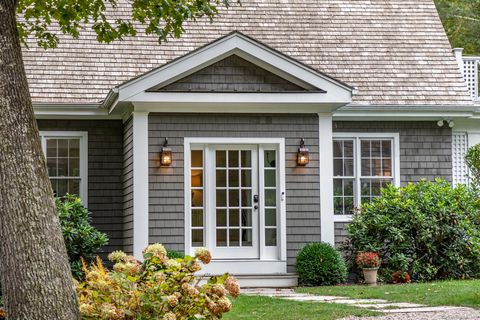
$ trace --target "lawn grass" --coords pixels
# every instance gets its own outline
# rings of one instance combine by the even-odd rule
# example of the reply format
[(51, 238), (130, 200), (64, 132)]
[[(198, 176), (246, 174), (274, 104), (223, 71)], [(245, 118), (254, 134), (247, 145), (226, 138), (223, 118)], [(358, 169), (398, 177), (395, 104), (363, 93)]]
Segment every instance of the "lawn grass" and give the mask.
[(379, 313), (369, 311), (345, 305), (311, 302), (299, 302), (282, 299), (259, 296), (248, 296), (242, 295), (234, 301), (232, 310), (221, 319), (230, 320), (242, 319), (283, 320), (307, 320), (311, 319), (320, 320), (330, 320), (337, 319), (349, 316), (363, 316), (378, 315)]
[(465, 280), (463, 281), (443, 281), (427, 283), (396, 285), (379, 285), (375, 287), (358, 285), (346, 286), (336, 286), (305, 288), (298, 288), (296, 292), (306, 293), (310, 293), (318, 295), (331, 295), (358, 298), (368, 298), (383, 299), (395, 302), (409, 302), (435, 306), (445, 305), (452, 306), (462, 306), (480, 309), (480, 280)]

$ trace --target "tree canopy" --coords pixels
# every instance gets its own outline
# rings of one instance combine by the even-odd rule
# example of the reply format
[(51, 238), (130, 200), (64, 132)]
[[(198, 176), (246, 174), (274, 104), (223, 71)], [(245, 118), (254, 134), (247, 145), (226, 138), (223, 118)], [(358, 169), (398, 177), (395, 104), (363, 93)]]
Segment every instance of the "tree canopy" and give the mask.
[(480, 0), (435, 0), (436, 5), (445, 29), (453, 47), (460, 47), (465, 49), (465, 53), (470, 54), (480, 54)]
[(130, 10), (122, 17), (114, 13), (120, 1), (114, 0), (92, 0), (70, 1), (46, 0), (41, 1), (35, 0), (18, 0), (17, 13), (19, 17), (17, 24), (21, 42), (25, 43), (27, 37), (34, 37), (40, 46), (46, 48), (56, 47), (59, 41), (58, 32), (78, 38), (83, 28), (91, 28), (96, 32), (98, 41), (108, 43), (126, 36), (135, 36), (140, 26), (148, 34), (153, 34), (158, 36), (160, 42), (165, 41), (169, 36), (178, 37), (184, 32), (183, 24), (187, 21), (194, 21), (199, 18), (205, 16), (211, 19), (218, 13), (218, 5), (228, 6), (229, 0), (132, 0), (129, 5)]

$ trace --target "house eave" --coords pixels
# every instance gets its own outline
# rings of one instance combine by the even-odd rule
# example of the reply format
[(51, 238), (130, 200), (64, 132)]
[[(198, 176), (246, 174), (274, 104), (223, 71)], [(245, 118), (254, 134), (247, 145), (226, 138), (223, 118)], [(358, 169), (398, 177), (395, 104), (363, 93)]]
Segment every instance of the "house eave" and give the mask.
[(36, 119), (106, 119), (121, 119), (121, 116), (109, 114), (108, 109), (102, 108), (102, 104), (76, 104), (60, 103), (56, 104), (48, 103), (33, 103), (33, 108)]
[(386, 120), (395, 121), (401, 121), (405, 120), (412, 121), (419, 121), (448, 119), (471, 118), (479, 107), (472, 105), (386, 105), (354, 105), (350, 104), (335, 110), (333, 114), (334, 120), (353, 121), (382, 121)]

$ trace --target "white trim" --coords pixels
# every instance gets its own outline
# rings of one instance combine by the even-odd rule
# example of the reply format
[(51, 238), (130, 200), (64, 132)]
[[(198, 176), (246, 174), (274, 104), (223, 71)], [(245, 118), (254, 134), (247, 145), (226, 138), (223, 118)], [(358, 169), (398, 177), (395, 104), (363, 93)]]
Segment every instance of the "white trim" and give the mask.
[(149, 170), (148, 145), (148, 112), (132, 112), (133, 122), (133, 209), (133, 253), (136, 259), (142, 260), (142, 251), (149, 243), (149, 176), (148, 178)]
[(321, 241), (334, 245), (335, 241), (333, 211), (334, 213), (333, 186), (333, 158), (332, 121), (332, 114), (318, 114), (319, 120), (319, 150), (320, 194), (320, 210), (321, 232)]
[[(178, 108), (177, 112), (207, 112), (200, 108), (217, 108), (217, 112), (224, 108), (234, 108), (237, 113), (239, 105), (257, 109), (264, 106), (276, 107), (281, 103), (284, 107), (290, 104), (303, 105), (307, 108), (314, 109), (314, 112), (329, 112), (352, 101), (353, 88), (339, 81), (310, 68), (239, 33), (233, 33), (191, 53), (119, 86), (117, 90), (109, 95), (109, 101), (114, 99), (118, 91), (118, 99), (114, 101), (110, 107), (110, 112), (115, 112), (115, 108), (125, 102), (134, 103), (138, 111), (163, 112), (171, 111), (172, 106)], [(205, 67), (234, 54), (290, 81), (300, 84), (304, 87), (322, 89), (322, 92), (311, 91), (302, 93), (224, 93), (164, 92), (149, 90), (176, 81)]]
[(101, 105), (93, 104), (33, 104), (33, 108), (36, 119), (105, 119), (114, 120), (121, 119), (121, 116), (115, 115), (110, 115), (108, 110), (101, 107)]
[(46, 157), (46, 138), (80, 138), (80, 192), (79, 196), (84, 206), (88, 206), (88, 132), (84, 131), (50, 131), (44, 130), (39, 132), (41, 140), (41, 144), (44, 155)]
[(352, 88), (332, 78), (318, 72), (292, 59), (273, 50), (258, 42), (239, 33), (233, 33), (185, 56), (119, 86), (119, 98), (122, 101), (139, 93), (155, 86), (182, 78), (231, 55), (235, 54), (269, 71), (285, 77), (289, 75), (306, 83), (314, 87), (322, 89), (328, 92), (336, 92), (343, 96), (348, 96), (348, 100), (351, 100), (351, 96)]
[[(356, 162), (354, 168), (356, 185), (355, 200), (358, 205), (360, 198), (360, 186), (358, 182), (360, 175), (358, 171), (361, 166), (361, 159), (359, 156), (360, 151), (359, 146), (359, 139), (392, 139), (393, 146), (392, 150), (393, 170), (392, 169), (393, 177), (393, 185), (398, 187), (400, 184), (400, 134), (396, 132), (334, 132), (332, 139), (341, 138), (351, 139), (355, 140), (354, 151), (354, 158)], [(352, 215), (333, 215), (334, 222), (347, 222), (351, 221)], [(332, 154), (332, 165), (333, 163), (333, 153)], [(333, 145), (331, 150), (333, 151)], [(332, 194), (332, 200), (333, 198), (333, 192)]]
[(333, 116), (334, 120), (353, 121), (365, 121), (369, 120), (374, 121), (380, 121), (384, 120), (399, 121), (405, 120), (426, 121), (426, 120), (437, 121), (443, 119), (468, 118), (473, 116), (478, 107), (472, 106), (459, 106), (455, 105), (449, 106), (433, 106), (421, 105), (417, 106), (399, 105), (392, 105), (388, 106), (382, 105), (361, 105), (349, 104), (338, 109), (333, 112)]
[(212, 260), (210, 264), (203, 266), (199, 274), (205, 274), (220, 275), (227, 272), (236, 275), (250, 275), (254, 274), (258, 275), (267, 274), (285, 274), (287, 271), (287, 260), (247, 260), (231, 259), (229, 260)]
[[(285, 138), (232, 138), (218, 137), (192, 138), (186, 137), (184, 140), (184, 173), (185, 181), (184, 190), (185, 204), (184, 208), (185, 216), (185, 250), (186, 254), (192, 254), (194, 249), (191, 244), (191, 233), (190, 198), (190, 150), (203, 145), (204, 149), (204, 154), (208, 151), (209, 145), (239, 145), (276, 146), (280, 162), (277, 167), (279, 171), (279, 188), (278, 193), (282, 195), (279, 207), (280, 211), (278, 225), (278, 229), (277, 245), (279, 252), (278, 256), (280, 261), (285, 261), (287, 256), (286, 235), (286, 231), (285, 176)], [(205, 199), (207, 206), (212, 203), (213, 199), (207, 195)], [(205, 234), (211, 233), (209, 224), (205, 224)], [(205, 172), (213, 170), (206, 167), (209, 165), (204, 161), (204, 168)], [(205, 243), (208, 247), (211, 241), (205, 235)], [(209, 183), (207, 175), (204, 180), (205, 189)], [(265, 261), (265, 260), (251, 259), (246, 261), (252, 262)], [(282, 262), (284, 266), (286, 273), (286, 263)], [(264, 231), (259, 229), (259, 233)], [(267, 260), (274, 261), (278, 262), (278, 260)], [(262, 254), (259, 258), (262, 259)]]

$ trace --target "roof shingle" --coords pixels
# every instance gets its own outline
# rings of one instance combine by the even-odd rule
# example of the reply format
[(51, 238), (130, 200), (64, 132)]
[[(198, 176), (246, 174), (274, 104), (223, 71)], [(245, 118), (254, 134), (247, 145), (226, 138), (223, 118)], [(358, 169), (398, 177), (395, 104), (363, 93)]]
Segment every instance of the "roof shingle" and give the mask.
[[(140, 33), (136, 36), (111, 44), (98, 44), (92, 31), (85, 31), (78, 41), (62, 35), (58, 49), (43, 50), (32, 44), (29, 49), (24, 49), (24, 59), (32, 97), (35, 103), (97, 103), (105, 98), (110, 88), (168, 62), (235, 30), (239, 31), (301, 62), (357, 88), (352, 104), (359, 105), (471, 105), (471, 100), (432, 0), (242, 0), (242, 6), (235, 5), (221, 12), (211, 25), (206, 19), (186, 25), (187, 32), (179, 39), (174, 39), (160, 45), (155, 37)], [(115, 15), (126, 15), (129, 9), (125, 5), (116, 11)]]

